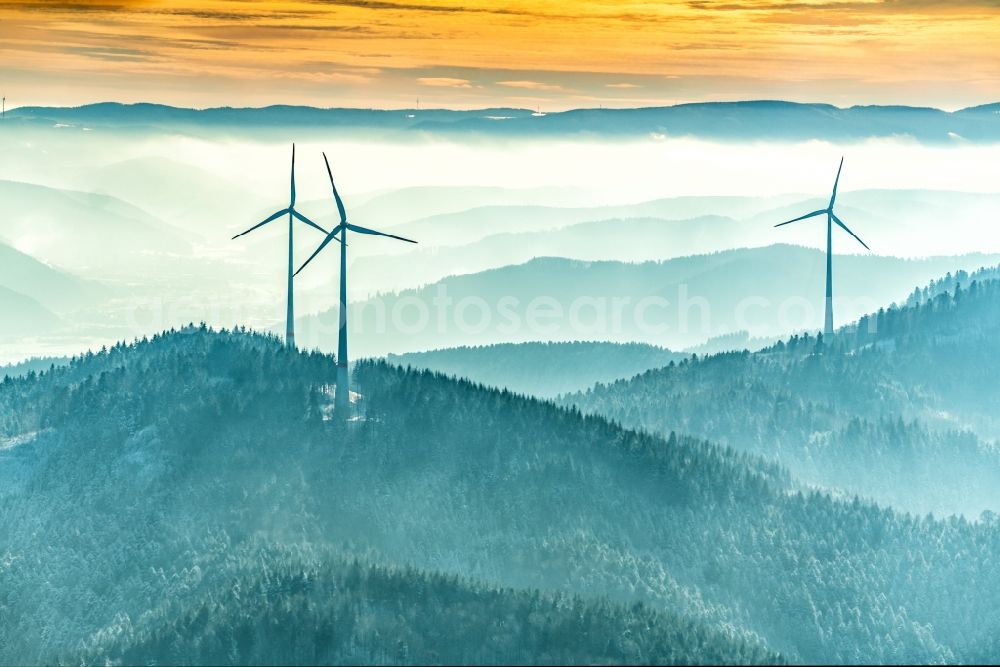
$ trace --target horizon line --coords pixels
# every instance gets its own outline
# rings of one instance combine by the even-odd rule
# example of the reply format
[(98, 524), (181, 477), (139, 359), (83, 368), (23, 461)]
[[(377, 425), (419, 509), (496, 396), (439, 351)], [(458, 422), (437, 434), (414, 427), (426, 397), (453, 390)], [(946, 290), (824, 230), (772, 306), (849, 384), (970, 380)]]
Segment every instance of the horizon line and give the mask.
[(936, 106), (899, 104), (854, 104), (843, 106), (827, 102), (804, 102), (775, 98), (747, 98), (747, 99), (723, 101), (713, 100), (634, 106), (583, 106), (545, 112), (535, 108), (502, 105), (464, 108), (441, 106), (426, 107), (320, 106), (305, 104), (273, 104), (257, 106), (237, 106), (229, 105), (207, 106), (183, 106), (151, 101), (126, 102), (111, 100), (72, 105), (29, 104), (7, 108), (6, 113), (24, 110), (77, 110), (103, 106), (115, 106), (127, 108), (146, 107), (198, 112), (215, 111), (260, 111), (272, 109), (304, 109), (322, 111), (407, 112), (443, 112), (470, 113), (500, 110), (527, 112), (540, 116), (557, 115), (582, 111), (608, 111), (612, 112), (663, 109), (698, 106), (728, 106), (772, 104), (802, 107), (825, 107), (840, 110), (863, 109), (889, 109), (926, 110), (950, 114), (996, 106), (1000, 106), (1000, 100), (955, 109), (951, 111)]

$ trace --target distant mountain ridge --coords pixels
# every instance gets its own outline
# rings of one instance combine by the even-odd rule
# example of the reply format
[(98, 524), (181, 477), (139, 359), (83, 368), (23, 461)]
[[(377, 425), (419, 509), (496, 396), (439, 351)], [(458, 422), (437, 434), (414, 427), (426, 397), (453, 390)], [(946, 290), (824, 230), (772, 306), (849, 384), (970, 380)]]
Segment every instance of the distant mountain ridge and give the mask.
[(33, 335), (37, 332), (54, 328), (61, 324), (58, 316), (30, 297), (21, 293), (9, 289), (0, 285), (0, 335), (0, 340), (13, 340), (23, 336)]
[[(488, 205), (421, 217), (394, 225), (393, 233), (419, 240), (421, 244), (366, 244), (350, 256), (368, 255), (351, 268), (353, 288), (362, 284), (369, 292), (386, 292), (440, 280), (450, 275), (467, 274), (527, 262), (538, 255), (589, 261), (653, 261), (710, 253), (729, 248), (758, 247), (775, 242), (821, 248), (825, 240), (819, 226), (806, 224), (775, 230), (772, 225), (826, 205), (824, 198), (792, 194), (766, 197), (671, 197), (624, 205), (568, 206), (534, 205)], [(1000, 195), (949, 191), (864, 189), (845, 192), (840, 216), (877, 252), (903, 257), (925, 257), (928, 248), (918, 239), (936, 238), (933, 255), (963, 255), (998, 247), (982, 231), (992, 225), (992, 211), (1000, 210)], [(375, 226), (390, 216), (371, 215), (362, 207), (353, 218), (360, 224)], [(862, 250), (850, 238), (835, 238), (835, 252)], [(940, 235), (940, 220), (947, 215), (951, 233)], [(397, 271), (401, 256), (408, 262), (405, 275)], [(927, 273), (912, 284), (923, 283), (933, 276)], [(317, 223), (332, 224), (334, 219), (319, 217)]]
[(996, 384), (1000, 317), (1000, 266), (969, 273), (960, 270), (913, 292), (904, 305), (885, 308), (841, 330), (830, 341), (807, 335), (793, 337), (757, 352), (731, 352), (684, 361), (563, 398), (565, 403), (631, 427), (661, 433), (686, 432), (782, 462), (802, 481), (861, 494), (910, 511), (962, 512), (971, 517), (1000, 508), (1000, 450), (996, 444), (1000, 429), (995, 407), (1000, 399)]
[(129, 203), (107, 195), (75, 190), (68, 190), (31, 183), (0, 179), (0, 195), (7, 209), (0, 237), (0, 242), (19, 240), (30, 248), (29, 253), (75, 273), (95, 268), (107, 271), (131, 263), (144, 266), (149, 259), (140, 255), (140, 251), (181, 252), (189, 249), (188, 243), (177, 229)]
[(23, 294), (38, 302), (50, 310), (63, 311), (86, 306), (105, 291), (101, 285), (77, 277), (39, 261), (0, 241), (0, 286)]
[[(536, 340), (642, 342), (678, 350), (702, 344), (711, 337), (747, 330), (752, 337), (780, 336), (821, 325), (825, 261), (821, 251), (796, 246), (774, 245), (639, 263), (569, 260), (556, 257), (538, 257), (525, 263), (469, 274), (452, 276), (419, 288), (381, 294), (349, 305), (349, 320), (358, 356), (373, 356), (472, 345), (531, 342)], [(915, 286), (951, 270), (970, 270), (1000, 262), (1000, 256), (985, 254), (912, 260), (873, 255), (836, 255), (837, 289), (835, 306), (839, 322), (851, 321), (879, 307), (905, 299)], [(336, 307), (298, 319), (297, 337), (303, 346), (334, 349), (339, 313)], [(532, 313), (551, 312), (553, 316), (534, 317)]]
[(857, 140), (873, 137), (908, 135), (925, 142), (945, 143), (960, 139), (979, 142), (1000, 141), (1000, 119), (987, 105), (951, 112), (931, 108), (898, 106), (857, 106), (842, 108), (827, 104), (808, 104), (768, 100), (697, 103), (669, 106), (620, 109), (580, 109), (540, 114), (524, 109), (500, 108), (463, 111), (443, 109), (410, 109), (388, 110), (286, 106), (191, 109), (144, 103), (136, 104), (102, 103), (71, 108), (49, 107), (21, 107), (8, 112), (8, 117), (21, 123), (127, 127), (132, 128), (196, 128), (261, 130), (292, 126), (302, 129), (347, 128), (439, 133), (475, 133), (511, 136), (565, 135), (587, 133), (619, 137), (655, 134), (671, 136), (697, 136), (727, 140), (746, 138), (785, 140), (825, 139), (832, 140)]
[(650, 345), (576, 341), (563, 343), (534, 342), (530, 343), (451, 348), (397, 355), (389, 354), (387, 360), (394, 365), (424, 368), (521, 393), (542, 397), (554, 397), (560, 394), (587, 389), (597, 383), (623, 378), (682, 359), (685, 354)]

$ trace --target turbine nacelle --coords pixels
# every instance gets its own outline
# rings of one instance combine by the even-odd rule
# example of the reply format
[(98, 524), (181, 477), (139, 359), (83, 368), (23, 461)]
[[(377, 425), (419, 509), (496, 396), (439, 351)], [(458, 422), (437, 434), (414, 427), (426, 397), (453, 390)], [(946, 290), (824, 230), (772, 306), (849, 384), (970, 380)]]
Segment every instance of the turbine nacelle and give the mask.
[(866, 243), (851, 230), (847, 226), (834, 212), (834, 207), (837, 195), (840, 177), (844, 160), (842, 156), (838, 170), (829, 204), (826, 208), (817, 210), (778, 224), (774, 227), (779, 227), (825, 214), (828, 218), (828, 224), (836, 224), (859, 242), (864, 247), (868, 250), (870, 250)]
[(832, 237), (832, 227), (834, 223), (857, 240), (861, 245), (870, 250), (867, 245), (852, 231), (846, 225), (834, 212), (834, 208), (844, 160), (842, 156), (829, 203), (826, 208), (817, 210), (776, 225), (778, 227), (819, 216), (825, 215), (827, 219), (826, 282), (826, 300), (824, 331), (825, 335), (834, 335), (833, 303)]
[(235, 239), (248, 234), (288, 214), (288, 255), (287, 280), (286, 345), (290, 348), (294, 348), (294, 304), (293, 273), (294, 263), (293, 256), (294, 252), (293, 221), (297, 220), (327, 235), (326, 230), (295, 209), (296, 197), (295, 172), (295, 145), (293, 142), (290, 178), (290, 194), (288, 207), (277, 211), (247, 230), (231, 238)]
[[(299, 269), (293, 275), (298, 275), (315, 257), (321, 253), (332, 240), (336, 240), (346, 246), (346, 237), (347, 231), (368, 235), (382, 236), (410, 243), (417, 244), (417, 241), (396, 235), (390, 234), (353, 224), (348, 222), (346, 209), (336, 187), (325, 151), (323, 157), (328, 174), (334, 199), (340, 215), (341, 222), (334, 229), (327, 233), (327, 237)], [(337, 238), (336, 234), (341, 234), (341, 238)]]
[(295, 145), (293, 142), (292, 149), (291, 173), (290, 186), (290, 202), (288, 207), (274, 213), (259, 223), (243, 232), (232, 237), (232, 240), (248, 234), (265, 225), (285, 215), (289, 215), (303, 223), (325, 234), (329, 233), (325, 229), (317, 224), (295, 209), (296, 196), (295, 175)]

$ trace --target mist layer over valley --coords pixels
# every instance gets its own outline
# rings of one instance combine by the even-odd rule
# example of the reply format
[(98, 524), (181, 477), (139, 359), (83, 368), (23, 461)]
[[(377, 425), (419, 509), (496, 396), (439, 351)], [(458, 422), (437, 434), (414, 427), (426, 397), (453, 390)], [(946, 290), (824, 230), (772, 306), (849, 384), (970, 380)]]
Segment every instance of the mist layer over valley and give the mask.
[[(783, 246), (762, 254), (711, 255), (652, 271), (642, 263), (783, 243), (821, 250), (825, 241), (820, 225), (803, 224), (773, 231), (772, 224), (822, 204), (840, 154), (848, 156), (839, 213), (874, 248), (875, 256), (841, 258), (838, 316), (845, 322), (905, 297), (913, 287), (952, 271), (996, 263), (997, 149), (991, 144), (945, 145), (879, 136), (837, 146), (819, 139), (762, 143), (749, 135), (720, 142), (705, 138), (617, 137), (599, 133), (526, 139), (487, 132), (460, 137), (437, 131), (350, 135), (311, 126), (298, 146), (298, 208), (326, 228), (337, 219), (319, 152), (326, 150), (354, 222), (420, 240), (416, 247), (363, 238), (349, 250), (349, 297), (355, 306), (378, 296), (389, 320), (382, 331), (366, 330), (361, 355), (382, 355), (458, 345), (544, 340), (638, 341), (678, 350), (738, 331), (769, 339), (813, 327), (822, 306), (822, 256)], [(0, 125), (0, 192), (6, 205), (0, 249), (11, 260), (0, 263), (0, 286), (8, 316), (0, 330), (0, 362), (12, 363), (34, 356), (60, 356), (194, 322), (280, 331), (283, 323), (287, 224), (278, 223), (236, 242), (228, 239), (286, 204), (291, 142), (275, 140), (275, 129), (219, 125), (128, 124), (140, 111), (91, 111), (84, 123), (28, 110)], [(651, 327), (560, 323), (556, 333), (533, 331), (524, 323), (497, 333), (499, 297), (517, 297), (523, 309), (538, 298), (570, 308), (562, 281), (580, 285), (577, 296), (640, 299), (651, 296), (671, 301), (671, 313), (650, 305)], [(325, 257), (296, 279), (297, 309), (308, 346), (335, 349), (327, 323), (337, 303), (335, 261)], [(400, 298), (419, 297), (430, 313), (441, 285), (461, 299), (468, 283), (489, 294), (495, 323), (481, 328), (478, 303), (448, 323), (411, 335), (415, 312), (390, 313)], [(603, 263), (602, 288), (577, 279), (573, 263), (544, 265), (544, 278), (532, 276), (532, 261), (540, 257)], [(712, 314), (708, 323), (694, 310), (686, 327), (678, 325), (681, 284), (690, 298), (706, 299)], [(296, 256), (304, 260), (323, 236), (303, 226), (295, 232)], [(837, 254), (864, 251), (846, 236), (834, 242)], [(26, 280), (21, 268), (32, 261), (38, 279)], [(762, 298), (772, 303), (763, 313), (755, 304)]]
[[(18, 110), (0, 126), (0, 605), (0, 664), (886, 664), (993, 663), (1000, 659), (1000, 417), (1000, 150), (989, 108), (953, 112), (763, 103), (656, 110), (603, 114), (602, 109), (549, 115), (529, 111), (187, 110), (150, 105)], [(321, 232), (349, 222), (345, 250), (347, 338), (340, 339), (340, 245)], [(325, 240), (329, 246), (292, 279), (291, 275)], [(773, 228), (810, 211), (823, 216)], [(269, 225), (233, 239), (271, 215)], [(826, 223), (834, 234), (828, 266)]]

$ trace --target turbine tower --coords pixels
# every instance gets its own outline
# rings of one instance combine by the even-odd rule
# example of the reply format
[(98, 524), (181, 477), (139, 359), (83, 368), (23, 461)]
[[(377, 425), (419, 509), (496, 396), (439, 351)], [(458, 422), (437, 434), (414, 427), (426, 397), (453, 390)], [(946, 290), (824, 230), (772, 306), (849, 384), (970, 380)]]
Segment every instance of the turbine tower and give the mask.
[(251, 232), (287, 214), (288, 218), (288, 258), (287, 291), (286, 347), (295, 348), (294, 329), (293, 267), (293, 219), (297, 219), (306, 224), (326, 234), (326, 230), (310, 220), (295, 209), (296, 194), (295, 179), (295, 146), (293, 142), (292, 151), (290, 195), (290, 202), (287, 208), (278, 211), (261, 222), (242, 233), (232, 237), (234, 240)]
[(863, 246), (870, 251), (870, 248), (840, 220), (834, 212), (834, 208), (840, 176), (844, 161), (842, 156), (835, 181), (831, 198), (827, 207), (776, 225), (774, 227), (779, 227), (799, 221), (825, 214), (827, 218), (827, 237), (826, 296), (825, 315), (824, 338), (834, 335), (833, 310), (832, 273), (832, 232), (833, 224), (836, 224), (853, 237)]
[[(337, 414), (346, 419), (349, 415), (350, 404), (349, 397), (348, 346), (347, 311), (347, 258), (346, 251), (348, 230), (360, 234), (382, 236), (410, 243), (418, 243), (410, 239), (377, 231), (349, 223), (344, 205), (336, 188), (328, 160), (324, 151), (323, 156), (328, 173), (333, 195), (340, 215), (340, 224), (330, 231), (317, 249), (295, 273), (297, 276), (334, 238), (341, 243), (340, 266), (340, 279), (339, 328), (335, 406)], [(338, 233), (342, 234), (340, 238), (336, 239)]]

